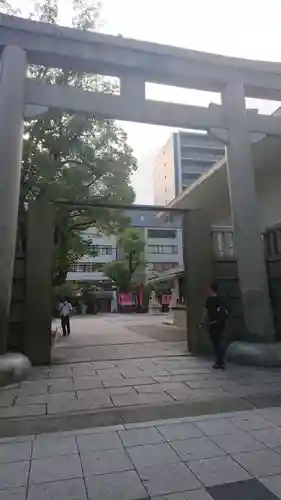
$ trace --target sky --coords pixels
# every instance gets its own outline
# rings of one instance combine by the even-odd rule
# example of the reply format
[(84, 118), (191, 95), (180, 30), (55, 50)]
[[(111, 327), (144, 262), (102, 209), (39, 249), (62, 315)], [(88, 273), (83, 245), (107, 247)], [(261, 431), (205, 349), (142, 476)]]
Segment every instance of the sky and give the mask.
[[(280, 34), (281, 0), (270, 0), (258, 2), (253, 0), (126, 0), (103, 0), (102, 16), (103, 24), (101, 28), (102, 32), (143, 40), (231, 56), (260, 60), (281, 62)], [(151, 125), (126, 123), (121, 122), (128, 135), (128, 140), (138, 161), (138, 172), (134, 175), (132, 182), (135, 189), (138, 203), (148, 204), (153, 202), (152, 177), (152, 162), (159, 149), (166, 141), (173, 129)], [(154, 85), (148, 85), (146, 94), (148, 98), (173, 102), (206, 106), (211, 102), (219, 102), (219, 96), (205, 92)], [(272, 113), (279, 103), (247, 99), (247, 106), (257, 108), (264, 113)], [(61, 15), (63, 24), (67, 24), (70, 0), (61, 0)], [(20, 5), (22, 10), (27, 10), (34, 0), (11, 0), (13, 4)]]

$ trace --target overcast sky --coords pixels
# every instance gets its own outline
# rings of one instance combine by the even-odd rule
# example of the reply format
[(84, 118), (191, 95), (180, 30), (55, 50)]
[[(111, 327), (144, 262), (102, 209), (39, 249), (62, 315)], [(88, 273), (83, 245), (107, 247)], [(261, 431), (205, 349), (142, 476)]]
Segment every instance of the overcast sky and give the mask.
[[(258, 3), (257, 0), (136, 0), (103, 0), (103, 32), (122, 35), (128, 37), (232, 56), (271, 61), (281, 62), (280, 26), (281, 10), (281, 0), (269, 0)], [(139, 169), (132, 182), (137, 194), (137, 203), (149, 203), (153, 201), (151, 178), (152, 161), (159, 147), (164, 143), (172, 129), (141, 124), (121, 123), (128, 132), (129, 142), (133, 147), (139, 163)], [(147, 97), (182, 103), (189, 103), (207, 106), (211, 101), (218, 102), (217, 96), (204, 92), (200, 92), (152, 86), (147, 89)], [(260, 111), (269, 113), (276, 109), (277, 104), (264, 101), (249, 101), (248, 107), (258, 107)], [(67, 19), (68, 8), (69, 4), (68, 0), (61, 0), (62, 19)], [(33, 0), (13, 0), (12, 4), (19, 5), (26, 10)]]

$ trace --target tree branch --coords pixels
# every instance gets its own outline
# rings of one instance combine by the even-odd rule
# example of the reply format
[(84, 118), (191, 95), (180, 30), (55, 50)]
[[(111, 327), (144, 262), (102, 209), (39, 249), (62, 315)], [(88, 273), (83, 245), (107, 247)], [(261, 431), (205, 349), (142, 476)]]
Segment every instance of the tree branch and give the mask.
[(75, 159), (66, 159), (68, 160), (61, 161), (58, 166), (61, 167), (67, 164), (71, 163), (75, 164), (79, 166), (81, 166), (86, 163)]
[(74, 224), (75, 225), (70, 226), (69, 231), (78, 230), (82, 230), (92, 226), (92, 225), (96, 224), (97, 221), (93, 219), (87, 222)]

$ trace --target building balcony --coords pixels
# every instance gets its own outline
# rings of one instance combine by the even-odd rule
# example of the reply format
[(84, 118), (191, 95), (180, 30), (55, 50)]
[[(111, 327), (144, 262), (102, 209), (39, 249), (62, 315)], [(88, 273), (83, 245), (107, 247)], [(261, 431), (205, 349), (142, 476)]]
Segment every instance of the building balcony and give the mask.
[(200, 164), (204, 165), (205, 163), (212, 164), (221, 159), (223, 155), (222, 156), (218, 155), (207, 154), (207, 153), (203, 155), (197, 155), (197, 156), (192, 153), (187, 153), (187, 152), (181, 154), (181, 161), (187, 165), (190, 164)]
[(181, 143), (180, 148), (187, 151), (197, 152), (201, 154), (205, 152), (205, 151), (220, 156), (224, 156), (225, 152), (225, 150), (224, 146), (215, 144), (210, 144), (206, 142), (205, 144), (199, 144), (191, 143), (189, 144), (185, 143)]
[(99, 283), (104, 282), (110, 282), (111, 280), (102, 272), (78, 272), (80, 271), (74, 272), (72, 271), (67, 274), (67, 281), (90, 281)]

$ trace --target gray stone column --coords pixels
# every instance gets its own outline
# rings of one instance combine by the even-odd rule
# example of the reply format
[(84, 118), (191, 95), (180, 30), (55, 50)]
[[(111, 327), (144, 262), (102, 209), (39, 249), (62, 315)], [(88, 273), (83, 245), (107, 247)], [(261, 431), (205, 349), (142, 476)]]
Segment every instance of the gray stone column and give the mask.
[(8, 329), (8, 321), (12, 287), (14, 258), (16, 243), (21, 166), (22, 150), (24, 97), (25, 79), (27, 63), (25, 51), (16, 46), (6, 46), (1, 55), (0, 89), (0, 353), (5, 354)]
[(234, 230), (238, 269), (244, 314), (245, 323), (249, 336), (249, 340), (260, 342), (274, 342), (274, 330), (268, 285), (263, 242), (262, 243), (259, 209), (255, 186), (254, 166), (252, 160), (250, 136), (247, 126), (245, 99), (243, 85), (239, 83), (232, 83), (225, 86), (222, 92), (223, 113), (228, 130), (227, 159), (227, 172)]
[(29, 203), (27, 230), (28, 234), (26, 254), (26, 285), (25, 322), (24, 352), (29, 359), (32, 365), (43, 365), (50, 364), (51, 360), (51, 347), (52, 301), (52, 287), (54, 248), (55, 216), (55, 207), (53, 203), (42, 202), (35, 201)]
[(202, 317), (205, 302), (213, 275), (213, 254), (212, 249), (211, 226), (207, 213), (198, 210), (184, 212), (182, 220), (184, 277), (185, 281), (185, 297), (187, 308), (187, 336), (188, 350), (193, 353), (205, 352), (205, 345), (209, 340), (205, 331), (199, 327)]

